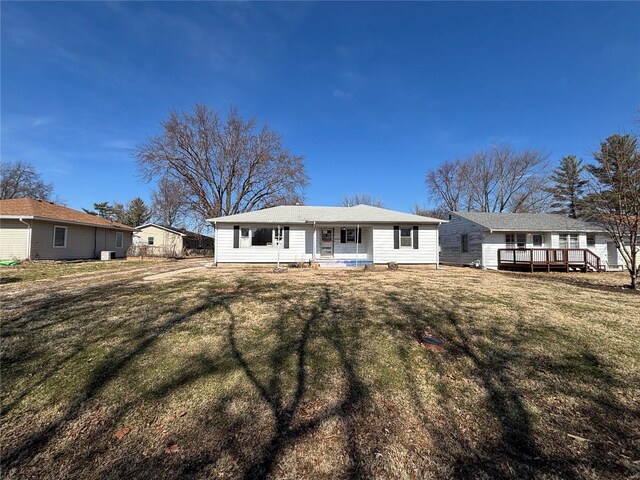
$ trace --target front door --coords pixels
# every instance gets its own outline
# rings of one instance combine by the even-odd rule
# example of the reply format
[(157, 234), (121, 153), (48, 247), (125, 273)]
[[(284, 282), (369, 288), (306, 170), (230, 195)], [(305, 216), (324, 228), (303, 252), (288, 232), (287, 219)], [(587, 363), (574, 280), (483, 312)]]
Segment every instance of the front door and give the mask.
[(329, 228), (330, 229), (322, 229), (321, 232), (321, 253), (320, 251), (322, 257), (329, 257), (333, 256), (333, 229)]

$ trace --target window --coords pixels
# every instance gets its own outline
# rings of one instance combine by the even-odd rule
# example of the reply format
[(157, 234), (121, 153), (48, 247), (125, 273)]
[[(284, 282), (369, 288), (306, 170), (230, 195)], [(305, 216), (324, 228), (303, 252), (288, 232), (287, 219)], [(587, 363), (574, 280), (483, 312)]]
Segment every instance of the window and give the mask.
[(283, 230), (285, 230), (281, 227), (277, 227), (273, 229), (273, 240), (275, 244), (277, 244), (282, 241), (283, 237)]
[(346, 231), (346, 242), (349, 243), (355, 243), (356, 239), (356, 231), (355, 229), (347, 228)]
[(252, 234), (251, 246), (271, 246), (273, 241), (273, 228), (256, 228), (251, 230)]
[(461, 235), (461, 252), (464, 253), (468, 253), (469, 251), (469, 241), (468, 234), (465, 234)]
[(596, 235), (594, 234), (587, 234), (586, 238), (587, 244), (587, 246), (592, 247), (596, 245)]
[(121, 232), (116, 232), (115, 245), (116, 248), (123, 248), (123, 233)]
[(154, 246), (154, 237), (148, 237), (147, 243), (152, 246), (153, 244)]
[(246, 238), (248, 238), (250, 235), (250, 229), (248, 228), (241, 228), (241, 237)]
[(400, 246), (403, 247), (412, 247), (412, 233), (413, 229), (410, 227), (401, 227), (400, 230)]
[(53, 245), (54, 248), (66, 248), (67, 244), (67, 227), (59, 226), (54, 226)]
[(526, 234), (506, 234), (505, 239), (506, 247), (515, 249), (516, 248), (525, 248), (526, 244)]
[(532, 243), (534, 247), (542, 247), (543, 245), (543, 235), (539, 234), (533, 234), (532, 237)]
[(578, 234), (559, 234), (559, 248), (579, 248)]

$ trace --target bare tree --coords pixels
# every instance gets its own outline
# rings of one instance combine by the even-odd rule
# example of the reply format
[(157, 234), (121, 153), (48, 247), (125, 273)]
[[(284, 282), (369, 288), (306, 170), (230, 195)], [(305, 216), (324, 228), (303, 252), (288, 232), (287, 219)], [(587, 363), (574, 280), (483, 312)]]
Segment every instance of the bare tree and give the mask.
[(21, 161), (3, 163), (0, 167), (0, 199), (27, 198), (33, 198), (41, 200), (51, 200), (53, 189), (53, 185), (43, 181), (40, 175), (30, 163)]
[(640, 269), (638, 262), (639, 251), (638, 246), (640, 227), (640, 152), (637, 139), (630, 135), (613, 134), (601, 143), (600, 151), (593, 153), (597, 164), (586, 167), (591, 175), (590, 190), (583, 203), (586, 214), (603, 225), (615, 244), (623, 259), (631, 280), (631, 288), (638, 289), (637, 280)]
[(369, 194), (355, 194), (351, 196), (345, 196), (341, 201), (339, 206), (350, 207), (358, 205), (367, 205), (382, 208), (385, 206), (383, 201)]
[(183, 184), (187, 192), (188, 208), (202, 217), (207, 217), (236, 214), (282, 203), (300, 203), (308, 180), (302, 156), (290, 154), (284, 147), (281, 136), (266, 124), (258, 129), (255, 119), (244, 120), (236, 109), (232, 109), (224, 120), (215, 112), (203, 105), (196, 105), (192, 113), (171, 111), (167, 120), (161, 123), (163, 131), (146, 142), (136, 147), (135, 154), (140, 171), (146, 180), (165, 176)]
[(427, 172), (426, 183), (430, 196), (437, 204), (439, 209), (490, 212), (523, 212), (542, 211), (547, 208), (549, 195), (543, 190), (546, 184), (544, 172), (548, 165), (548, 153), (537, 149), (527, 149), (519, 152), (508, 146), (495, 146), (488, 150), (477, 152), (461, 160), (446, 161), (435, 169)]
[(436, 201), (442, 210), (453, 211), (461, 210), (465, 208), (461, 203), (461, 199), (466, 197), (466, 193), (464, 189), (462, 169), (463, 169), (463, 162), (458, 159), (453, 161), (446, 161), (439, 165), (436, 169), (428, 171), (426, 177), (427, 188), (432, 199)]
[(183, 183), (172, 179), (168, 177), (164, 177), (159, 180), (156, 189), (151, 192), (153, 215), (156, 221), (167, 226), (175, 226), (185, 218), (188, 201), (188, 192)]
[(442, 208), (431, 208), (421, 205), (417, 201), (411, 209), (411, 212), (416, 215), (440, 219), (446, 219), (449, 210)]

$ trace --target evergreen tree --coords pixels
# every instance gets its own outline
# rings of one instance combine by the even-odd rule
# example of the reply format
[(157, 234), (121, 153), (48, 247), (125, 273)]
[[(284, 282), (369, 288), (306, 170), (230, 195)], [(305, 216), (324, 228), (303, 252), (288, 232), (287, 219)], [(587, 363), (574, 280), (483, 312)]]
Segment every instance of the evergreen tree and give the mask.
[(592, 178), (590, 194), (585, 198), (584, 204), (588, 215), (600, 223), (611, 237), (624, 261), (631, 278), (631, 287), (637, 290), (637, 281), (640, 270), (639, 260), (640, 253), (640, 150), (637, 139), (630, 135), (613, 134), (601, 143), (600, 151), (594, 153), (595, 164), (587, 168)]
[(98, 216), (106, 219), (113, 220), (115, 212), (114, 211), (114, 207), (110, 205), (108, 201), (103, 202), (98, 202), (93, 204), (93, 210), (83, 208), (83, 211), (89, 214)]
[(553, 212), (567, 215), (573, 218), (577, 218), (581, 214), (580, 205), (585, 193), (585, 188), (588, 182), (583, 176), (584, 167), (581, 160), (572, 155), (562, 157), (559, 167), (554, 170), (550, 178), (554, 185), (546, 189), (553, 197), (553, 201), (551, 205)]
[(152, 212), (151, 210), (140, 197), (136, 197), (129, 201), (124, 211), (122, 222), (133, 227), (142, 225), (148, 222), (152, 216)]

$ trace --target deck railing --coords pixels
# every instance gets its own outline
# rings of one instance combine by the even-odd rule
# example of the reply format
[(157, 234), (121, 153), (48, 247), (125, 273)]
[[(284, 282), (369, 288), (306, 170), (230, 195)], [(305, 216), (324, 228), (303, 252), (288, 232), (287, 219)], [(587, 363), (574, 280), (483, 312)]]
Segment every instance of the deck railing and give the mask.
[(527, 268), (533, 271), (535, 267), (546, 267), (547, 271), (554, 269), (563, 268), (566, 272), (571, 268), (583, 268), (585, 272), (590, 270), (597, 271), (601, 270), (601, 259), (589, 249), (561, 248), (521, 248), (519, 249), (498, 249), (498, 267), (509, 268)]

